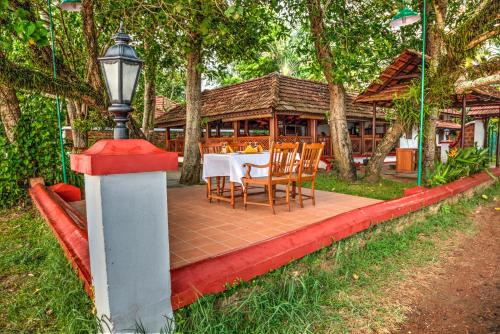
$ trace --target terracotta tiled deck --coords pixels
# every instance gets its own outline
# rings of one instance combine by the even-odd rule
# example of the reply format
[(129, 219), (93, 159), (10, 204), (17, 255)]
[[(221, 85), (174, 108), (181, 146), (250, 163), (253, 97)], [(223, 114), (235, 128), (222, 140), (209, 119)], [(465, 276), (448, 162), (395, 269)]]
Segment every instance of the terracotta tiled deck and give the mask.
[(238, 249), (279, 235), (353, 209), (376, 203), (381, 201), (372, 199), (329, 192), (317, 191), (316, 207), (312, 206), (311, 200), (306, 200), (303, 208), (292, 202), (292, 209), (290, 213), (285, 205), (276, 206), (276, 216), (269, 207), (249, 206), (245, 212), (241, 196), (237, 198), (235, 210), (226, 202), (209, 202), (205, 197), (205, 186), (199, 186), (195, 187), (169, 189), (168, 197), (170, 237), (172, 267), (175, 268), (207, 258)]
[[(171, 268), (176, 268), (248, 246), (323, 220), (341, 213), (380, 202), (379, 200), (330, 192), (317, 191), (316, 207), (312, 206), (311, 200), (304, 201), (304, 208), (299, 208), (298, 199), (292, 203), (290, 213), (285, 205), (277, 205), (275, 216), (269, 207), (250, 205), (245, 212), (241, 196), (237, 198), (235, 209), (232, 209), (228, 203), (215, 201), (211, 203), (205, 198), (205, 186), (192, 186), (194, 187), (168, 188), (169, 227), (171, 255)], [(84, 214), (84, 201), (70, 203), (80, 211)], [(253, 199), (262, 195), (254, 195)]]

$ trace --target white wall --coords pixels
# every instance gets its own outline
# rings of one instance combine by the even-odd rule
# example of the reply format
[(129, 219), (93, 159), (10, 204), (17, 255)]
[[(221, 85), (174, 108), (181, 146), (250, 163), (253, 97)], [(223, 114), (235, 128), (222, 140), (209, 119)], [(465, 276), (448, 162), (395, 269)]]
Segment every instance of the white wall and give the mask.
[(485, 135), (484, 122), (483, 120), (475, 120), (474, 125), (474, 141), (479, 148), (483, 148)]
[(418, 130), (415, 126), (412, 130), (411, 139), (407, 139), (405, 134), (400, 139), (400, 143), (399, 147), (402, 148), (418, 148)]

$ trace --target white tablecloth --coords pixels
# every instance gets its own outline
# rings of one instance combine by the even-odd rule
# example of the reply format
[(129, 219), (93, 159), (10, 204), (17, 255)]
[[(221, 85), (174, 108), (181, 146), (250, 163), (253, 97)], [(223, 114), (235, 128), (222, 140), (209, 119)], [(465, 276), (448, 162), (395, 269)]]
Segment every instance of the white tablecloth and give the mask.
[[(224, 176), (228, 177), (231, 182), (242, 184), (242, 179), (246, 173), (246, 169), (242, 164), (249, 163), (260, 165), (264, 165), (269, 162), (270, 154), (269, 152), (261, 152), (263, 153), (251, 154), (241, 154), (237, 153), (225, 154), (205, 154), (203, 158), (203, 178), (206, 182), (209, 177)], [(251, 177), (260, 177), (268, 175), (268, 168), (251, 168)]]

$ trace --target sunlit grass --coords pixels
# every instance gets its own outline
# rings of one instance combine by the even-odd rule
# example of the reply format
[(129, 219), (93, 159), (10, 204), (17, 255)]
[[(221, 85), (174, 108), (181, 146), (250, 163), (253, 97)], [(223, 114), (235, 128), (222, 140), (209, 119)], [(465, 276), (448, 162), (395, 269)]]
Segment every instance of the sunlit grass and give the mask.
[(321, 190), (342, 193), (366, 197), (383, 200), (388, 200), (404, 196), (403, 195), (404, 189), (413, 187), (417, 184), (413, 181), (401, 182), (382, 178), (378, 183), (370, 183), (363, 180), (362, 179), (354, 182), (343, 181), (336, 178), (333, 174), (327, 173), (318, 173), (316, 180), (316, 189)]

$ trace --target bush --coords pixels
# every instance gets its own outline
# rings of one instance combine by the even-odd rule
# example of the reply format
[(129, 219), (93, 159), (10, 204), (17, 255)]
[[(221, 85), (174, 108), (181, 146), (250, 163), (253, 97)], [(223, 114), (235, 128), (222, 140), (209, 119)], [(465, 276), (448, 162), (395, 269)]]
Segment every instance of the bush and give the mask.
[(476, 147), (468, 147), (470, 148), (458, 149), (455, 148), (450, 151), (448, 159), (446, 163), (438, 162), (432, 172), (427, 175), (427, 185), (432, 187), (448, 183), (459, 178), (475, 174), (486, 169), (489, 161), (487, 149), (480, 149)]
[(19, 204), (26, 198), (29, 178), (39, 176), (43, 177), (48, 185), (62, 181), (62, 173), (60, 157), (56, 107), (53, 100), (36, 95), (26, 94), (18, 94), (22, 111), (20, 120), (16, 129), (16, 142), (11, 144), (5, 135), (3, 126), (0, 122), (0, 207), (9, 207)]

